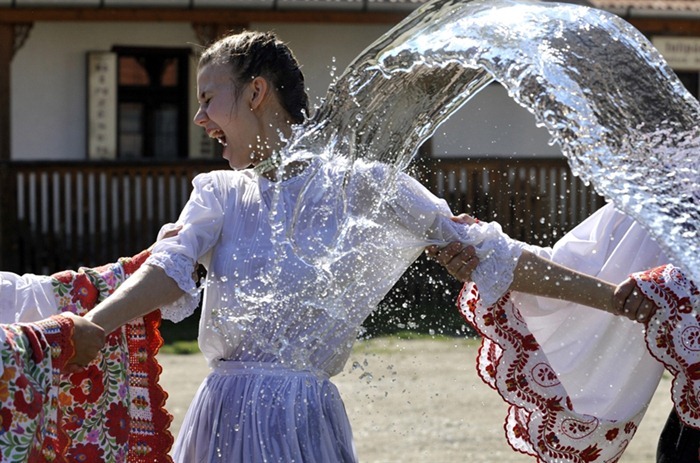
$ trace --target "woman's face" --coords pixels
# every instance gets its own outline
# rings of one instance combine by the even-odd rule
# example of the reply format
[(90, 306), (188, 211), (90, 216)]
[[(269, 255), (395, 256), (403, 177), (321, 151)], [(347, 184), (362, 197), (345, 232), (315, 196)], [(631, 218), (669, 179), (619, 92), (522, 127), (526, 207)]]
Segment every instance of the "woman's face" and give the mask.
[(233, 169), (244, 169), (250, 166), (253, 161), (259, 161), (262, 156), (261, 149), (262, 132), (260, 119), (252, 106), (254, 89), (251, 84), (246, 84), (241, 88), (236, 88), (230, 69), (226, 65), (216, 64), (207, 64), (199, 70), (197, 78), (197, 86), (199, 109), (194, 118), (194, 123), (204, 128), (209, 137), (217, 139), (223, 146), (223, 156)]

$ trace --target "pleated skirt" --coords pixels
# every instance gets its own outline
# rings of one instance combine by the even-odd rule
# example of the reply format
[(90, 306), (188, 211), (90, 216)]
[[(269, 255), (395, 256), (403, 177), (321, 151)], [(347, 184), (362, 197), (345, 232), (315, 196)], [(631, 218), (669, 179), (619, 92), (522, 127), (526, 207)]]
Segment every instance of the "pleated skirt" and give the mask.
[(353, 463), (357, 461), (349, 420), (338, 390), (325, 373), (317, 371), (295, 371), (278, 364), (250, 362), (222, 361), (204, 381), (197, 392), (186, 415), (173, 450), (173, 459), (178, 463), (242, 462), (249, 463)]

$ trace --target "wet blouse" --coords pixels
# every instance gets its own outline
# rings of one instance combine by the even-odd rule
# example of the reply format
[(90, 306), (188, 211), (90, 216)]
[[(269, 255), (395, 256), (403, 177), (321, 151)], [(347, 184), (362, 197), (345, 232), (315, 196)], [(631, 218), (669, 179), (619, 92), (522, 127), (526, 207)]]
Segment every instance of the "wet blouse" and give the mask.
[[(212, 366), (219, 359), (281, 363), (293, 369), (319, 369), (333, 376), (342, 368), (362, 322), (428, 244), (444, 244), (458, 239), (476, 244), (482, 263), (474, 275), (485, 300), (495, 301), (509, 287), (521, 245), (505, 237), (497, 224), (458, 225), (448, 220), (452, 214), (444, 201), (435, 197), (413, 178), (382, 165), (357, 162), (353, 165), (329, 162), (310, 165), (302, 174), (276, 184), (250, 171), (220, 171), (199, 175), (194, 181), (194, 190), (177, 223), (183, 227), (177, 236), (157, 242), (148, 264), (160, 266), (191, 296), (196, 291), (191, 276), (195, 262), (201, 262), (207, 269), (199, 341), (201, 349)], [(194, 304), (180, 301), (179, 308), (164, 310), (164, 317), (178, 320), (190, 314)]]

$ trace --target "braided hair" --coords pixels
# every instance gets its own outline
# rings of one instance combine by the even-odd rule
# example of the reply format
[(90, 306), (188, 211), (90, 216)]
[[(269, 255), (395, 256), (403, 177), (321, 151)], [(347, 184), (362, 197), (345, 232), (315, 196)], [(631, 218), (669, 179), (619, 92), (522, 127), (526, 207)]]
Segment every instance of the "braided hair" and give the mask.
[(199, 60), (199, 69), (209, 64), (226, 65), (230, 67), (235, 85), (235, 92), (239, 92), (244, 83), (252, 81), (256, 77), (261, 76), (268, 80), (278, 93), (282, 105), (291, 117), (293, 123), (302, 123), (308, 114), (309, 101), (304, 84), (304, 77), (299, 65), (291, 50), (271, 32), (263, 32), (245, 31), (240, 33), (229, 35), (217, 41), (204, 50)]

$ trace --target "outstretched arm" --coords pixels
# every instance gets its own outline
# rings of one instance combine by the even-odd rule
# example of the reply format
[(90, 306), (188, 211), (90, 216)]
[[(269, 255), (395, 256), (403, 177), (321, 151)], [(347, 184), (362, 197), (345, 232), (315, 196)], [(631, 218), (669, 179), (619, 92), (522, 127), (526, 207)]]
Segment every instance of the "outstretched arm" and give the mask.
[[(107, 334), (126, 323), (136, 318), (143, 316), (160, 307), (176, 300), (184, 293), (172, 279), (168, 277), (164, 271), (158, 267), (147, 265), (143, 265), (107, 299), (98, 305), (84, 317), (103, 328)], [(176, 236), (182, 228), (181, 226), (172, 226), (166, 230), (167, 224), (159, 235), (158, 240)], [(148, 249), (152, 249), (157, 243), (153, 243)]]
[(86, 319), (102, 327), (108, 334), (124, 324), (136, 318), (141, 317), (164, 305), (172, 303), (184, 294), (183, 290), (161, 268), (150, 265), (143, 265), (110, 296), (85, 315)]
[[(654, 313), (656, 306), (637, 290), (634, 280), (629, 278), (616, 287), (607, 282), (562, 266), (528, 252), (523, 252), (515, 270), (514, 280), (509, 289), (536, 295), (560, 299), (597, 308), (635, 321), (646, 322)], [(465, 246), (457, 241), (442, 248), (432, 246), (426, 249), (426, 254), (444, 267), (453, 277), (463, 282), (471, 282), (471, 272), (480, 264), (473, 246)], [(473, 223), (475, 219), (463, 214), (452, 219), (460, 223)]]
[(614, 314), (618, 314), (613, 297), (616, 289), (615, 285), (557, 264), (524, 250), (518, 261), (514, 274), (514, 278), (509, 290), (522, 292), (534, 295), (560, 299), (600, 309)]

